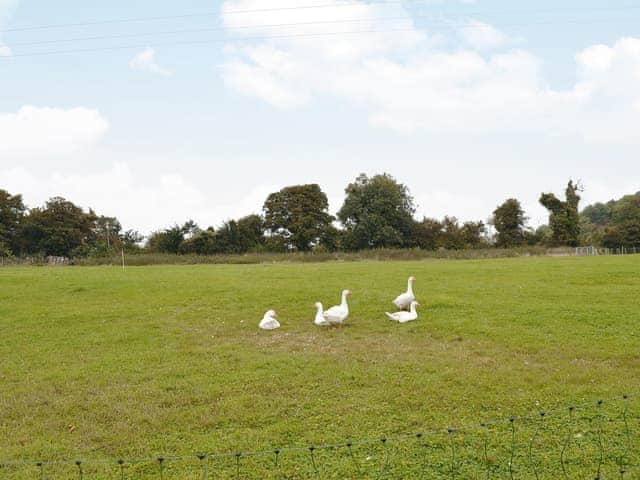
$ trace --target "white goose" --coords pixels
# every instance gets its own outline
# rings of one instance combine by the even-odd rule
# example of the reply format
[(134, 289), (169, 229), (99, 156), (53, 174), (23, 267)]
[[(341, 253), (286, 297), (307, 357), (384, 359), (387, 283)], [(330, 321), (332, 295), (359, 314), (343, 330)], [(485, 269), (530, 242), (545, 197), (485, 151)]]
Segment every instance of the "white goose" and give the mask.
[(395, 313), (391, 313), (385, 312), (387, 316), (390, 320), (395, 321), (399, 323), (405, 323), (416, 320), (418, 317), (416, 310), (416, 306), (420, 305), (417, 301), (412, 301), (410, 305), (410, 311), (400, 311)]
[(259, 322), (259, 328), (265, 330), (274, 330), (280, 327), (280, 324), (276, 317), (276, 312), (273, 310), (268, 310), (264, 315), (263, 319)]
[(410, 276), (408, 279), (407, 291), (394, 299), (393, 302), (400, 310), (407, 310), (415, 299), (413, 291), (413, 283), (415, 279), (415, 276)]
[(349, 310), (347, 302), (347, 296), (351, 295), (351, 291), (347, 290), (343, 290), (341, 300), (341, 304), (337, 306), (334, 306), (323, 312), (323, 317), (330, 325), (342, 327), (343, 323), (347, 319), (349, 314)]
[(323, 307), (322, 303), (318, 302), (316, 302), (314, 306), (316, 307), (317, 311), (314, 321), (314, 324), (318, 326), (327, 326), (331, 324), (324, 318), (323, 311)]

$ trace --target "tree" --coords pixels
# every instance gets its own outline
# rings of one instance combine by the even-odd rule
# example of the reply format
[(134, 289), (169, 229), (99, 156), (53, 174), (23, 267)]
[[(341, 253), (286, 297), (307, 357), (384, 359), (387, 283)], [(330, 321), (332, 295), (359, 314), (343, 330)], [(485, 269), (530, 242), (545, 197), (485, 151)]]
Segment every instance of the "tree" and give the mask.
[(345, 244), (348, 249), (359, 249), (393, 247), (397, 248), (410, 245), (414, 228), (413, 214), (415, 210), (413, 200), (407, 187), (399, 183), (389, 174), (376, 175), (370, 178), (364, 174), (360, 174), (353, 183), (349, 184), (345, 190), (346, 196), (344, 203), (337, 216), (345, 227)]
[(98, 216), (95, 222), (94, 235), (91, 241), (94, 253), (108, 253), (122, 248), (121, 232), (122, 228), (120, 222), (114, 217)]
[(413, 225), (410, 246), (426, 250), (436, 250), (438, 247), (441, 239), (443, 226), (438, 220), (424, 217), (422, 221), (413, 223)]
[(606, 228), (603, 240), (604, 247), (616, 248), (621, 246), (628, 247), (640, 247), (640, 193), (633, 195), (627, 195), (616, 201), (610, 202), (611, 210), (611, 222)]
[(48, 200), (43, 208), (33, 208), (24, 219), (24, 224), (21, 230), (21, 241), (23, 250), (27, 253), (42, 253), (46, 255), (63, 256), (69, 257), (87, 255), (95, 234), (96, 216), (91, 209), (87, 214), (79, 207), (61, 197), (54, 197)]
[(263, 206), (264, 216), (264, 225), (272, 235), (283, 237), (289, 245), (300, 251), (308, 251), (315, 245), (319, 244), (334, 219), (328, 212), (328, 200), (326, 195), (317, 184), (309, 184), (286, 187), (269, 195)]
[(158, 252), (175, 254), (179, 253), (182, 244), (185, 240), (185, 235), (193, 236), (197, 232), (199, 231), (199, 227), (192, 220), (188, 220), (185, 224), (181, 226), (177, 224), (167, 229), (152, 233), (147, 240), (147, 249)]
[(549, 219), (549, 225), (552, 231), (553, 244), (560, 245), (577, 246), (579, 241), (580, 227), (580, 222), (578, 208), (580, 197), (577, 193), (582, 190), (579, 185), (570, 180), (565, 191), (566, 195), (566, 201), (561, 201), (552, 193), (543, 193), (540, 198), (540, 203), (550, 212)]
[(263, 248), (265, 240), (264, 233), (264, 220), (260, 215), (252, 214), (238, 219), (237, 224), (239, 235), (240, 248), (242, 252), (254, 251)]
[(17, 254), (19, 249), (19, 238), (18, 238), (20, 227), (26, 211), (21, 195), (11, 195), (7, 191), (0, 189), (0, 255)]
[(460, 236), (462, 240), (464, 248), (476, 249), (486, 247), (488, 243), (485, 238), (486, 228), (484, 222), (480, 221), (475, 222), (471, 221), (468, 221), (464, 223), (460, 229)]
[(441, 223), (442, 227), (441, 233), (439, 237), (438, 246), (448, 250), (456, 250), (463, 249), (466, 244), (462, 235), (458, 220), (456, 217), (445, 216)]
[(514, 198), (509, 198), (494, 210), (492, 219), (491, 221), (497, 232), (496, 241), (496, 246), (506, 248), (511, 247), (520, 246), (526, 241), (526, 233), (525, 224), (527, 219), (519, 201)]
[(585, 217), (592, 223), (596, 225), (603, 226), (609, 224), (611, 220), (612, 215), (611, 208), (615, 202), (611, 201), (606, 204), (599, 202), (592, 205), (589, 205), (583, 209), (581, 215)]
[(145, 237), (136, 230), (131, 229), (124, 232), (120, 235), (120, 240), (122, 247), (125, 252), (133, 253), (142, 250), (140, 245)]
[(242, 253), (240, 234), (237, 220), (230, 220), (224, 223), (221, 227), (216, 230), (216, 247), (217, 253), (234, 254)]
[(196, 232), (191, 236), (183, 241), (179, 248), (179, 252), (185, 254), (210, 255), (219, 253), (218, 248), (217, 235), (214, 228), (210, 227), (205, 230), (200, 230)]

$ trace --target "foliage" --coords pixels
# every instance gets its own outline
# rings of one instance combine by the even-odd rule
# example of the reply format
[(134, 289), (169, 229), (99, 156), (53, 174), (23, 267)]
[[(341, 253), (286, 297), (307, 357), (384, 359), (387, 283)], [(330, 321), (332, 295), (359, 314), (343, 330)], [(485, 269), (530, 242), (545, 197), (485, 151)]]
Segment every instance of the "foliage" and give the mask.
[(411, 245), (422, 249), (433, 250), (438, 248), (450, 250), (475, 249), (486, 247), (488, 243), (485, 237), (486, 227), (482, 221), (476, 222), (466, 222), (460, 225), (458, 220), (454, 217), (445, 216), (443, 220), (439, 221), (434, 219), (425, 218), (420, 222), (414, 222), (412, 227), (411, 240)]
[(295, 248), (300, 251), (309, 251), (314, 245), (318, 245), (330, 227), (333, 218), (328, 212), (328, 200), (326, 195), (317, 184), (308, 184), (285, 187), (279, 191), (270, 194), (263, 205), (264, 217), (264, 223), (271, 235), (282, 237), (291, 248)]
[(594, 204), (586, 206), (581, 213), (589, 222), (600, 226), (608, 225), (611, 221), (612, 214), (611, 209), (613, 202), (603, 203), (599, 202)]
[(347, 249), (388, 248), (404, 247), (410, 245), (414, 222), (413, 218), (414, 208), (413, 200), (407, 187), (399, 183), (389, 174), (376, 175), (370, 178), (362, 173), (354, 182), (349, 184), (345, 190), (346, 196), (344, 203), (338, 214), (339, 219), (345, 227), (344, 244)]
[(499, 247), (516, 247), (524, 244), (527, 236), (527, 231), (525, 225), (527, 219), (520, 203), (516, 198), (509, 198), (494, 210), (492, 219), (491, 221), (497, 232), (495, 245)]
[(19, 250), (18, 239), (18, 233), (26, 211), (21, 195), (12, 195), (5, 190), (0, 189), (0, 255), (6, 255)]
[(40, 253), (47, 255), (70, 257), (76, 255), (85, 255), (89, 252), (91, 243), (95, 236), (95, 224), (97, 217), (93, 210), (88, 212), (61, 197), (54, 197), (45, 203), (45, 207), (31, 209), (25, 217), (21, 231), (21, 251), (31, 254)]
[(152, 233), (147, 240), (147, 249), (154, 252), (168, 253), (177, 254), (185, 238), (186, 229), (190, 228), (190, 225), (179, 226), (177, 224), (164, 230)]
[(577, 193), (582, 189), (579, 185), (570, 180), (565, 191), (566, 201), (561, 201), (552, 193), (543, 193), (540, 198), (540, 203), (550, 212), (549, 219), (549, 225), (552, 231), (552, 238), (555, 245), (577, 246), (579, 242), (580, 226), (580, 222), (578, 208), (580, 197)]
[[(459, 222), (454, 216), (446, 216), (441, 220), (426, 217), (415, 221), (413, 200), (407, 187), (387, 174), (369, 176), (362, 174), (345, 188), (346, 198), (337, 216), (342, 223), (341, 229), (333, 225), (334, 218), (329, 214), (327, 197), (317, 184), (288, 186), (268, 196), (263, 208), (266, 217), (254, 215), (228, 220), (218, 227), (201, 228), (192, 220), (153, 232), (142, 247), (143, 236), (135, 230), (124, 231), (118, 218), (98, 215), (91, 210), (87, 211), (62, 198), (52, 198), (44, 206), (27, 210), (21, 197), (0, 189), (0, 255), (18, 257), (56, 255), (78, 258), (92, 257), (108, 259), (122, 249), (127, 253), (147, 252), (192, 255), (234, 255), (263, 252), (283, 253), (292, 251), (326, 253), (386, 248), (391, 249), (454, 250), (486, 248), (492, 245), (483, 222)], [(559, 200), (552, 194), (542, 194), (539, 201), (550, 210), (549, 224), (532, 231), (525, 227), (526, 216), (518, 199), (508, 199), (494, 210), (490, 223), (494, 225), (497, 232), (493, 246), (499, 248), (527, 246), (590, 245), (613, 247), (640, 247), (640, 192), (607, 202), (589, 205), (578, 215), (579, 187), (570, 181), (566, 190), (566, 201)]]
[(586, 207), (581, 213), (581, 244), (586, 245), (604, 246), (609, 248), (630, 247), (640, 247), (640, 192), (633, 195), (627, 195), (617, 200), (611, 200), (605, 204), (597, 203)]

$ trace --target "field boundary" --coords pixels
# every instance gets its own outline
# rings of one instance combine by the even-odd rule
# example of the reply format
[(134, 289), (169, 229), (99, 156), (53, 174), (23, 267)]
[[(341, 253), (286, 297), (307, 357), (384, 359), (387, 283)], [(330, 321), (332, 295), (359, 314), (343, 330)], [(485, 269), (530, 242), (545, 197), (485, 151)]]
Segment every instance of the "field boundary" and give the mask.
[[(302, 445), (253, 451), (215, 452), (208, 453), (204, 451), (185, 455), (162, 455), (144, 458), (119, 458), (96, 460), (24, 460), (0, 461), (0, 475), (5, 469), (36, 468), (41, 478), (45, 478), (45, 472), (52, 467), (65, 465), (75, 470), (81, 480), (90, 467), (98, 465), (114, 469), (114, 478), (126, 478), (125, 474), (130, 468), (141, 465), (146, 467), (147, 475), (162, 479), (169, 464), (192, 462), (191, 468), (201, 471), (201, 478), (209, 478), (210, 460), (231, 460), (230, 467), (237, 479), (243, 478), (243, 463), (254, 457), (271, 457), (271, 469), (278, 472), (281, 459), (287, 455), (295, 454), (304, 458), (315, 475), (320, 476), (319, 455), (322, 451), (344, 451), (353, 469), (363, 478), (359, 461), (354, 453), (356, 449), (377, 446), (383, 459), (375, 478), (381, 478), (390, 467), (389, 447), (405, 442), (413, 442), (422, 451), (427, 462), (432, 456), (429, 448), (440, 449), (443, 459), (430, 466), (439, 468), (444, 477), (454, 479), (458, 476), (464, 462), (465, 451), (458, 438), (475, 434), (479, 441), (478, 448), (484, 454), (475, 459), (477, 470), (486, 473), (488, 478), (499, 471), (498, 462), (487, 454), (493, 435), (500, 431), (507, 437), (502, 452), (507, 461), (502, 463), (502, 473), (513, 479), (516, 468), (522, 472), (524, 467), (538, 478), (543, 469), (535, 459), (535, 451), (541, 432), (552, 417), (558, 421), (558, 444), (554, 462), (558, 472), (562, 472), (564, 478), (568, 478), (567, 470), (572, 462), (568, 458), (568, 452), (576, 438), (591, 434), (595, 442), (587, 462), (594, 471), (592, 478), (599, 480), (606, 466), (616, 468), (618, 478), (624, 479), (626, 474), (640, 472), (640, 465), (633, 455), (633, 440), (637, 435), (629, 425), (638, 418), (629, 408), (630, 400), (640, 398), (639, 394), (625, 395), (576, 404), (566, 404), (560, 407), (453, 427), (430, 429), (395, 435), (374, 437), (328, 444)], [(526, 443), (516, 443), (516, 431), (524, 426), (528, 426)], [(583, 418), (588, 424), (589, 429), (578, 425), (578, 413), (586, 410), (589, 414)], [(607, 406), (615, 406), (615, 410), (608, 415), (603, 410)], [(618, 449), (618, 455), (606, 454), (613, 449)], [(608, 428), (605, 442), (605, 424)], [(522, 464), (516, 465), (516, 457)], [(402, 458), (405, 462), (413, 458)]]
[[(283, 253), (257, 252), (242, 254), (220, 255), (172, 254), (150, 253), (124, 253), (125, 266), (167, 265), (230, 264), (316, 263), (335, 262), (390, 261), (452, 260), (496, 259), (505, 258), (560, 256), (574, 256), (577, 252), (572, 248), (555, 248), (525, 247), (514, 249), (502, 249), (490, 248), (471, 250), (441, 250), (399, 249), (378, 249), (353, 252), (301, 252)], [(69, 259), (60, 257), (33, 256), (21, 257), (0, 257), (0, 266), (65, 266), (69, 265), (86, 266), (123, 266), (123, 252), (112, 255)]]

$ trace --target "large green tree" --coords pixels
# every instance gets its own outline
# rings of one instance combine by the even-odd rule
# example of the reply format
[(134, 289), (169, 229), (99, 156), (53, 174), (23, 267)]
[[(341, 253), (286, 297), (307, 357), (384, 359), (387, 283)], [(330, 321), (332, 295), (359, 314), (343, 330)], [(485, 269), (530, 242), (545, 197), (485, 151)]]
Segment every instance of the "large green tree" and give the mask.
[(45, 207), (31, 209), (29, 213), (25, 218), (21, 231), (21, 247), (25, 253), (42, 253), (46, 255), (63, 256), (67, 257), (84, 255), (88, 253), (95, 238), (96, 214), (91, 210), (86, 212), (80, 207), (61, 197), (54, 197), (45, 203)]
[(326, 195), (317, 184), (307, 184), (286, 187), (269, 195), (263, 206), (264, 216), (264, 225), (271, 235), (280, 236), (291, 246), (300, 251), (306, 251), (319, 244), (327, 233), (334, 218), (328, 213), (328, 200)]
[(496, 246), (505, 248), (519, 246), (523, 245), (526, 240), (527, 232), (525, 228), (525, 224), (527, 219), (520, 203), (516, 198), (509, 198), (494, 210), (491, 222), (495, 228), (497, 233), (496, 238)]
[(620, 246), (629, 247), (640, 247), (640, 192), (633, 195), (627, 195), (616, 201), (611, 203), (611, 220), (610, 224), (606, 229), (603, 240), (603, 244), (608, 247), (616, 248)]
[(0, 255), (17, 254), (19, 249), (19, 230), (26, 211), (21, 195), (12, 195), (5, 190), (0, 189)]
[(543, 193), (540, 198), (540, 202), (549, 212), (549, 226), (551, 227), (553, 243), (557, 245), (577, 246), (579, 244), (580, 226), (580, 221), (578, 209), (580, 197), (577, 193), (581, 190), (579, 185), (570, 180), (565, 191), (566, 201), (559, 200), (553, 193)]
[(386, 173), (369, 177), (362, 173), (354, 182), (349, 184), (345, 189), (346, 197), (343, 205), (338, 213), (338, 217), (346, 229), (344, 242), (348, 249), (360, 249), (390, 247), (400, 248), (410, 245), (415, 231), (413, 216), (415, 210), (412, 198), (408, 188)]

